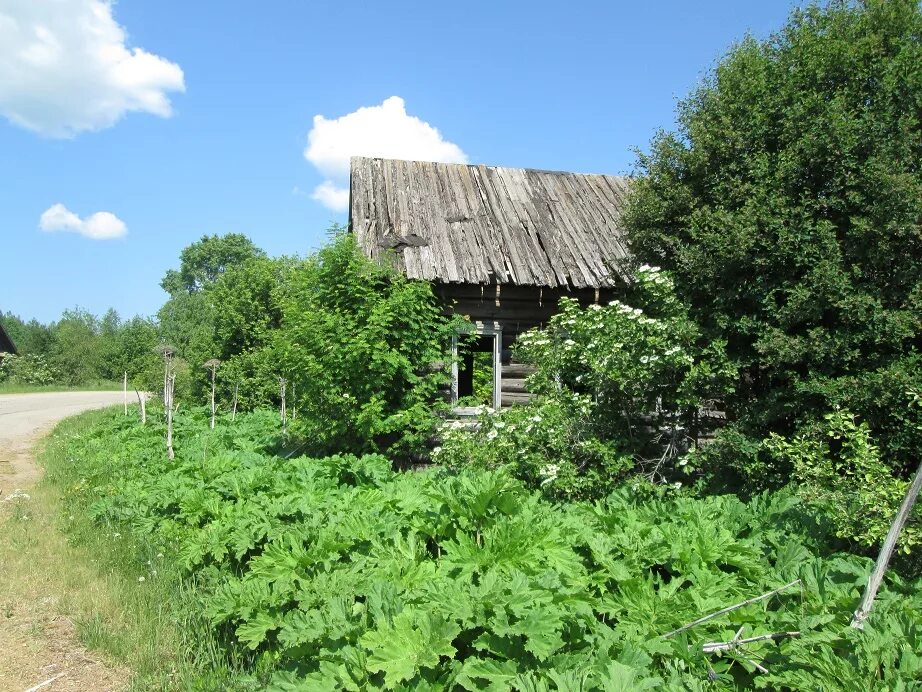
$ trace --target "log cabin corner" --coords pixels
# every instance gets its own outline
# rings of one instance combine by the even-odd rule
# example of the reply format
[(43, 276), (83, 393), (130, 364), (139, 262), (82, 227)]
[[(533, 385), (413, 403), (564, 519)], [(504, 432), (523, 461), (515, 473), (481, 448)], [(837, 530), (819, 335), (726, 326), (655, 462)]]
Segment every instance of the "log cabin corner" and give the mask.
[(471, 396), (474, 386), (475, 352), (492, 354), (486, 359), (492, 380), (492, 406), (496, 409), (529, 399), (524, 385), (528, 367), (512, 361), (511, 346), (521, 332), (543, 324), (557, 311), (560, 297), (572, 297), (584, 305), (609, 301), (628, 278), (624, 268), (629, 253), (620, 222), (630, 178), (487, 166), (353, 157), (350, 168), (349, 227), (363, 253), (372, 260), (392, 263), (409, 278), (430, 281), (447, 313), (467, 316), (476, 332), (466, 350), (457, 336), (453, 341), (452, 404)]

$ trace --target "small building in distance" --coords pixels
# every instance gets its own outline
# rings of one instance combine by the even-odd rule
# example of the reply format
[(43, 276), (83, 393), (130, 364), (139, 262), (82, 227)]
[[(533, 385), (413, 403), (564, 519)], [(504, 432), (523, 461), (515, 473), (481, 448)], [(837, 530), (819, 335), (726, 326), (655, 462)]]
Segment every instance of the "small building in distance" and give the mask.
[[(409, 278), (430, 281), (448, 311), (468, 317), (478, 334), (466, 348), (464, 339), (454, 339), (455, 361), (451, 396), (454, 402), (472, 395), (476, 383), (492, 377), (492, 405), (496, 408), (528, 399), (524, 384), (527, 368), (511, 361), (511, 346), (521, 332), (546, 322), (556, 311), (560, 297), (571, 297), (586, 305), (610, 300), (627, 277), (623, 268), (628, 252), (620, 220), (629, 184), (628, 177), (357, 157), (351, 160), (349, 227), (367, 258), (392, 263)], [(487, 367), (490, 375), (475, 370)]]
[(0, 324), (0, 357), (6, 353), (17, 355), (17, 350), (14, 344), (4, 329), (1, 321)]

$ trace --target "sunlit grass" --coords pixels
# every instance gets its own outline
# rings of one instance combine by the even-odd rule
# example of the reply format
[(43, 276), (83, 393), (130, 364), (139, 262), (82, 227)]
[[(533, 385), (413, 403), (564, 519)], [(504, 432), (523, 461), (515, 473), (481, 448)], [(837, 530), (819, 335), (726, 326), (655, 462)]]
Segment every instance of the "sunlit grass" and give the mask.
[(27, 491), (29, 497), (0, 506), (0, 612), (36, 610), (37, 620), (63, 616), (71, 621), (82, 644), (102, 657), (127, 683), (129, 690), (209, 689), (234, 689), (239, 687), (228, 664), (222, 660), (214, 638), (201, 616), (198, 597), (190, 583), (184, 580), (161, 549), (129, 539), (115, 529), (92, 522), (86, 507), (66, 505), (66, 489), (79, 481), (67, 456), (68, 439), (85, 432), (103, 412), (91, 412), (60, 423), (39, 456), (48, 476)]

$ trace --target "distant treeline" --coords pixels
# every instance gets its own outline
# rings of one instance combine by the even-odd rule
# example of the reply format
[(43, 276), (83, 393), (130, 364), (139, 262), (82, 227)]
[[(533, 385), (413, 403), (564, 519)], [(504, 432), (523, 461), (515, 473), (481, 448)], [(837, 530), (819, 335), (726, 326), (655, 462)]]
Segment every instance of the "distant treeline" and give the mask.
[(16, 385), (52, 385), (75, 386), (121, 382), (126, 373), (132, 387), (157, 391), (163, 372), (162, 357), (157, 348), (168, 343), (180, 358), (180, 387), (186, 392), (199, 389), (197, 379), (189, 374), (190, 369), (182, 359), (190, 357), (198, 365), (220, 349), (215, 343), (212, 303), (204, 298), (204, 289), (214, 283), (229, 267), (266, 255), (247, 238), (236, 233), (223, 236), (205, 236), (182, 251), (180, 269), (167, 271), (160, 285), (171, 295), (155, 317), (136, 316), (125, 320), (112, 308), (100, 317), (80, 307), (64, 311), (57, 321), (46, 323), (24, 318), (11, 312), (0, 312), (0, 322), (16, 346), (18, 355), (5, 355), (0, 363), (0, 382)]
[(140, 316), (123, 320), (113, 308), (100, 317), (80, 308), (64, 311), (59, 320), (45, 324), (33, 319), (28, 321), (10, 312), (0, 314), (4, 329), (17, 347), (18, 356), (5, 356), (0, 367), (0, 381), (24, 385), (62, 385), (75, 386), (120, 381), (126, 371), (137, 377), (146, 367), (156, 363), (153, 350), (159, 341), (158, 327), (155, 321)]

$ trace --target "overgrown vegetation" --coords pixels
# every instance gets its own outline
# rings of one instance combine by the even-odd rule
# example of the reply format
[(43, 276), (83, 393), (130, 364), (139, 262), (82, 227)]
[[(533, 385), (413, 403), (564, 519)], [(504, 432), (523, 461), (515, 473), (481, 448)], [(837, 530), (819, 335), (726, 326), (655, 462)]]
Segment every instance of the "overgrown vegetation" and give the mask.
[[(713, 469), (718, 476), (768, 434), (797, 435), (837, 407), (851, 411), (867, 424), (881, 450), (881, 459), (896, 473), (904, 476), (917, 466), (922, 434), (907, 414), (911, 391), (922, 388), (922, 173), (922, 79), (922, 10), (915, 0), (868, 0), (795, 10), (786, 27), (764, 42), (748, 37), (732, 49), (702, 86), (680, 105), (678, 132), (660, 134), (641, 158), (627, 221), (633, 250), (641, 260), (667, 268), (707, 338), (723, 340), (740, 375), (727, 405), (734, 427), (723, 440), (726, 453)], [(773, 480), (788, 477), (790, 466)]]
[[(70, 508), (81, 508), (110, 530), (125, 529), (197, 578), (202, 607), (230, 652), (249, 651), (250, 685), (279, 690), (364, 689), (717, 689), (753, 686), (771, 689), (893, 689), (922, 682), (922, 601), (918, 587), (893, 576), (864, 632), (847, 626), (869, 569), (869, 560), (827, 552), (825, 519), (788, 492), (761, 495), (746, 503), (728, 495), (696, 499), (659, 488), (639, 493), (627, 486), (596, 503), (552, 504), (501, 469), (399, 473), (382, 455), (282, 458), (274, 455), (281, 431), (274, 412), (255, 412), (209, 429), (206, 411), (177, 413), (177, 458), (169, 463), (162, 450), (163, 425), (144, 425), (113, 412), (91, 433), (73, 441), (69, 451), (76, 463), (56, 470)], [(669, 637), (664, 636), (706, 614), (799, 580), (785, 591)], [(798, 631), (710, 653), (705, 644)], [(138, 589), (151, 588), (160, 576), (149, 567)]]
[(461, 429), (447, 429), (435, 458), (456, 467), (471, 464), (491, 468), (507, 465), (515, 468), (519, 477), (545, 489), (548, 494), (563, 498), (603, 497), (617, 487), (630, 475), (640, 475), (657, 482), (686, 476), (686, 453), (695, 444), (700, 409), (729, 391), (734, 374), (718, 341), (701, 347), (700, 332), (675, 294), (670, 279), (656, 268), (641, 267), (628, 295), (605, 306), (592, 305), (583, 310), (575, 300), (562, 299), (559, 311), (545, 328), (522, 334), (516, 346), (518, 358), (537, 366), (529, 381), (529, 389), (539, 397), (530, 405), (484, 416), (475, 435)]
[[(52, 661), (72, 656), (68, 642), (70, 630), (92, 652), (87, 659), (101, 660), (114, 676), (107, 680), (89, 679), (80, 674), (82, 665), (70, 668), (67, 681), (78, 686), (91, 682), (141, 692), (157, 689), (217, 689), (238, 679), (241, 672), (233, 666), (234, 653), (222, 648), (200, 608), (201, 603), (195, 583), (170, 559), (142, 536), (112, 525), (100, 526), (79, 502), (61, 502), (63, 493), (79, 492), (87, 481), (74, 466), (73, 452), (111, 420), (110, 412), (91, 412), (61, 423), (41, 449), (40, 462), (47, 472), (41, 483), (13, 496), (5, 491), (0, 499), (0, 617), (4, 629), (5, 661), (4, 689), (25, 689), (25, 683), (16, 686), (16, 660), (40, 658), (43, 653), (32, 648), (44, 638), (34, 638), (35, 631), (54, 631)], [(27, 648), (16, 633), (33, 633)]]
[(64, 311), (60, 320), (46, 326), (34, 320), (27, 322), (10, 313), (0, 314), (0, 320), (16, 346), (19, 355), (0, 355), (0, 386), (25, 388), (55, 385), (66, 387), (116, 387), (127, 371), (136, 386), (143, 387), (156, 360), (153, 349), (158, 342), (157, 326), (152, 321), (139, 317), (124, 321), (112, 309), (100, 319), (83, 309)]
[[(364, 259), (351, 236), (334, 228), (329, 244), (309, 258), (269, 258), (242, 235), (206, 237), (188, 247), (162, 284), (170, 296), (155, 323), (69, 313), (51, 330), (30, 326), (18, 340), (43, 345), (3, 364), (7, 378), (52, 381), (125, 371), (150, 391), (174, 391), (182, 406), (152, 411), (145, 426), (131, 416), (107, 414), (90, 433), (69, 439), (68, 464), (52, 469), (68, 509), (159, 553), (194, 591), (227, 686), (299, 690), (345, 689), (594, 690), (635, 689), (911, 689), (922, 685), (922, 594), (919, 580), (920, 512), (912, 515), (901, 536), (901, 557), (863, 630), (848, 627), (877, 548), (902, 500), (922, 446), (920, 351), (922, 347), (922, 80), (922, 8), (911, 0), (870, 0), (797, 10), (784, 30), (766, 41), (743, 40), (681, 108), (679, 133), (660, 135), (641, 160), (627, 219), (637, 263), (631, 283), (610, 305), (583, 307), (565, 299), (547, 326), (520, 337), (516, 355), (537, 368), (529, 383), (536, 400), (504, 412), (487, 411), (474, 430), (462, 422), (440, 426), (438, 392), (446, 379), (448, 335), (460, 327), (443, 316), (430, 288)], [(218, 385), (217, 425), (197, 407), (211, 392), (212, 376)], [(708, 412), (726, 413), (729, 423), (704, 445)], [(431, 443), (434, 468), (412, 473), (394, 470), (425, 458)], [(139, 589), (150, 588), (159, 578), (152, 568), (139, 576)], [(475, 382), (476, 402), (491, 398), (483, 377)], [(750, 599), (758, 599), (715, 617), (695, 620)], [(164, 363), (153, 351), (169, 344)]]

